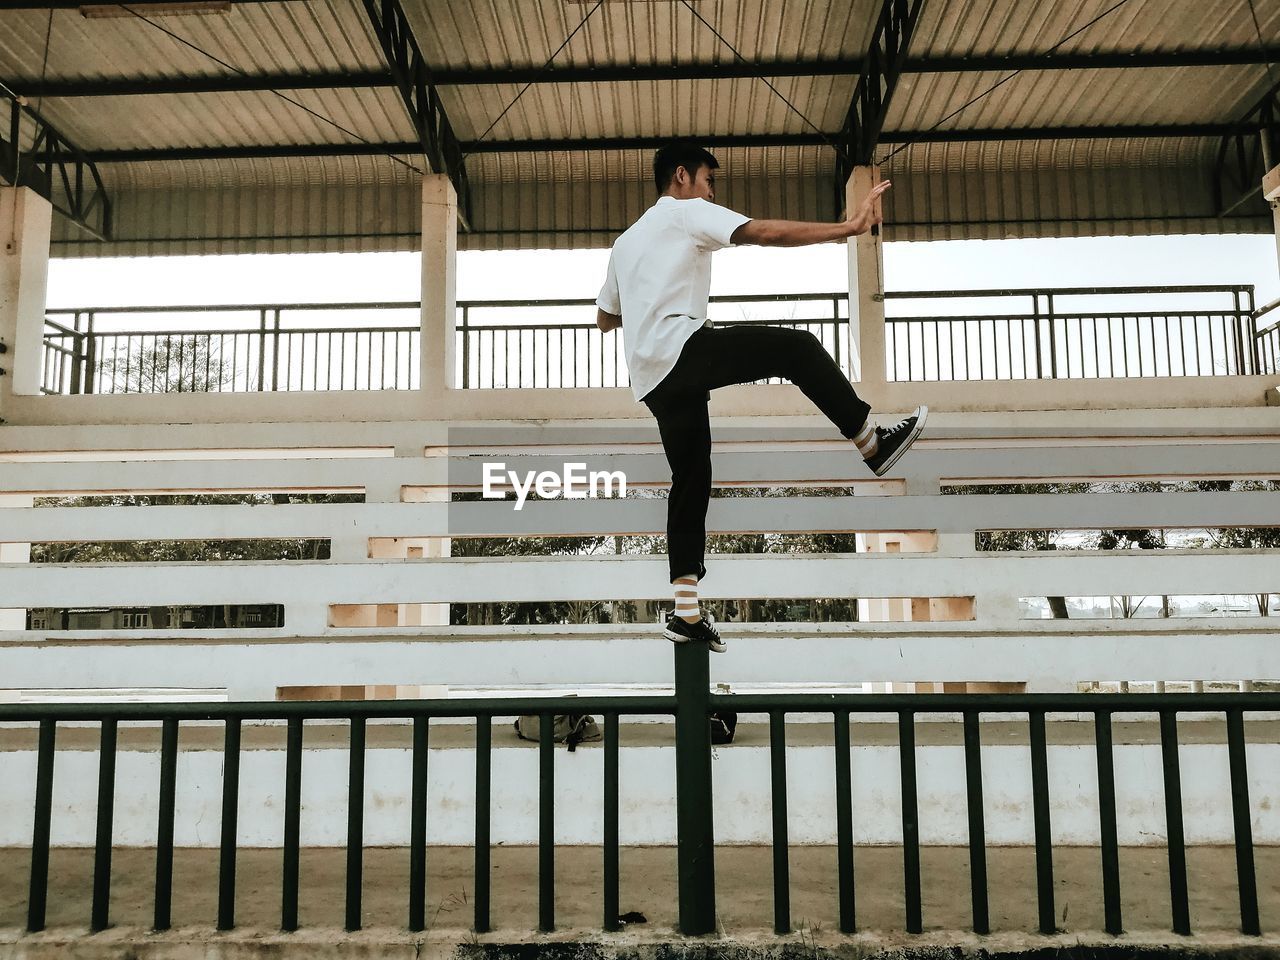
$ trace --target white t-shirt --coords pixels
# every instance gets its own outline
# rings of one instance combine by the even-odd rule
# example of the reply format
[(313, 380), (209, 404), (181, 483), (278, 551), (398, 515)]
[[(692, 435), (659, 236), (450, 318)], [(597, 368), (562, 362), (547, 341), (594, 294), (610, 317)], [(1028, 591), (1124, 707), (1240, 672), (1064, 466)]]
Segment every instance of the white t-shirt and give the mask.
[(612, 249), (605, 282), (596, 301), (598, 308), (623, 318), (624, 351), (636, 400), (642, 399), (672, 370), (688, 337), (706, 323), (712, 252), (731, 245), (732, 232), (751, 219), (703, 199), (678, 200), (664, 195), (615, 241)]

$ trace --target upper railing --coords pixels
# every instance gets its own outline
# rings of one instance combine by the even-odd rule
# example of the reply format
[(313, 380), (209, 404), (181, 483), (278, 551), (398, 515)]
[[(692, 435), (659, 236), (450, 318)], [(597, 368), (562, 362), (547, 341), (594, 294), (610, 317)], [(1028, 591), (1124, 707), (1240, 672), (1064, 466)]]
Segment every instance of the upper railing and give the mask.
[[(1261, 372), (1254, 323), (1254, 292), (1252, 286), (1191, 286), (1035, 288), (958, 291), (921, 291), (886, 294), (886, 300), (933, 303), (951, 301), (963, 306), (957, 313), (886, 317), (887, 379), (894, 381), (1032, 380), (1248, 375)], [(991, 303), (998, 312), (976, 312), (962, 308), (975, 301)]]
[[(616, 387), (630, 384), (620, 336), (602, 334), (595, 322), (595, 302), (591, 299), (460, 301), (458, 331), (459, 383), (463, 388), (544, 387)], [(770, 324), (808, 331), (816, 336), (845, 372), (849, 374), (847, 293), (712, 296), (710, 316), (718, 324)], [(582, 319), (566, 321), (565, 314), (579, 314)]]
[[(297, 391), (417, 389), (419, 382), (419, 304), (410, 302), (125, 307), (46, 311), (42, 389), (45, 394)], [(153, 321), (163, 317), (163, 327)]]
[[(976, 381), (1214, 377), (1272, 373), (1280, 369), (1280, 331), (1274, 323), (1259, 330), (1252, 286), (1123, 287), (893, 292), (884, 298), (899, 309), (886, 318), (886, 373), (889, 381)], [(372, 390), (413, 390), (419, 387), (420, 335), (415, 302), (317, 304), (260, 304), (187, 307), (126, 307), (47, 311), (42, 386), (46, 394)], [(593, 301), (585, 299), (460, 301), (457, 312), (455, 382), (465, 389), (619, 387), (628, 383), (621, 338), (598, 331)], [(853, 377), (847, 293), (831, 293), (713, 297), (711, 315), (716, 323), (769, 323), (815, 333), (844, 371)]]
[(1280, 372), (1280, 297), (1258, 309), (1254, 315), (1256, 353), (1258, 360), (1258, 373), (1273, 374)]

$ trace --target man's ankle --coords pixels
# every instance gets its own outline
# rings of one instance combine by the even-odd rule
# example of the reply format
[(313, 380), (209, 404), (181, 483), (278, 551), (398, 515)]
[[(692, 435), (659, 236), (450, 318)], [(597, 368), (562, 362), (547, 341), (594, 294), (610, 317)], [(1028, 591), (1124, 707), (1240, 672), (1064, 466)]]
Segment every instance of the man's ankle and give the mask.
[(680, 618), (686, 622), (691, 624), (699, 622), (703, 618), (699, 615), (691, 617), (687, 616), (680, 616)]

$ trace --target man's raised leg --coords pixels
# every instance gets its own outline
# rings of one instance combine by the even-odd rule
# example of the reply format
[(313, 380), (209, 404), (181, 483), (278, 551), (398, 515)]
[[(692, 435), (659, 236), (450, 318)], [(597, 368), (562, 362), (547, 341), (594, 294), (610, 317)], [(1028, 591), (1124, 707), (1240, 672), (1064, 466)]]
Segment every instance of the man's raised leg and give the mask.
[(870, 406), (858, 396), (851, 382), (815, 336), (809, 332), (778, 327), (738, 325), (712, 329), (698, 342), (699, 358), (707, 388), (780, 377), (794, 383), (817, 406), (847, 439), (853, 440), (871, 471), (879, 477), (891, 468), (922, 431), (927, 417), (927, 407), (919, 406), (913, 414), (888, 429), (869, 424)]

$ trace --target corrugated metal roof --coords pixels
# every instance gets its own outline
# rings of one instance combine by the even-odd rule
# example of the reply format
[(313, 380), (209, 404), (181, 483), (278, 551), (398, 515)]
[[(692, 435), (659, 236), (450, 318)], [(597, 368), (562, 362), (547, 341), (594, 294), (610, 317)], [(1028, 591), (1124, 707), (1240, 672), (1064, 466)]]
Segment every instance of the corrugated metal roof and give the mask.
[(244, 146), (356, 142), (344, 129), (372, 142), (405, 142), (417, 139), (395, 89), (291, 90), (286, 95), (312, 110), (313, 114), (269, 92), (174, 94), (130, 98), (133, 109), (122, 115), (109, 98), (85, 97), (49, 101), (41, 110), (59, 130), (74, 131), (76, 139), (103, 150), (179, 146), (187, 147)]
[[(541, 66), (593, 7), (595, 1), (536, 0), (402, 0), (425, 57), (438, 69)], [(861, 55), (867, 48), (880, 2), (872, 0), (696, 0), (695, 9), (749, 59), (801, 59)], [(674, 0), (646, 0), (642, 2), (606, 2), (556, 59), (556, 65), (705, 63), (734, 61), (733, 54), (681, 3)]]
[[(923, 56), (961, 56), (1043, 52), (1117, 5), (1114, 0), (1060, 0), (1056, 2), (1028, 2), (1024, 0), (949, 0), (924, 5), (911, 45), (912, 53)], [(1146, 52), (1255, 46), (1258, 40), (1246, 0), (1130, 0), (1060, 47), (1059, 51), (1085, 53), (1121, 50)], [(1280, 22), (1280, 6), (1272, 0), (1254, 0), (1265, 37), (1273, 39)]]
[(882, 173), (894, 183), (885, 203), (885, 240), (992, 239), (1015, 237), (1249, 232), (1267, 229), (1270, 217), (1260, 200), (1225, 220), (1216, 217), (1208, 185), (1215, 146), (1201, 137), (1160, 141), (1134, 140), (936, 144), (917, 144), (898, 154)]
[[(1265, 208), (1255, 202), (1229, 223), (1212, 217), (1210, 181), (1216, 142), (1208, 139), (917, 144), (894, 157), (887, 172), (895, 179), (887, 238), (1269, 229)], [(419, 211), (413, 173), (383, 157), (107, 165), (103, 171), (116, 202), (119, 243), (110, 248), (72, 243), (69, 227), (58, 234), (61, 253), (192, 252), (202, 249), (406, 249), (416, 246)], [(478, 154), (468, 158), (476, 233), (460, 239), (462, 247), (595, 245), (605, 243), (651, 201), (648, 152), (630, 151)], [(1237, 119), (1263, 92), (1267, 70), (1255, 65), (1024, 72), (942, 125), (945, 129), (1223, 122)], [(535, 84), (487, 136), (491, 140), (808, 132), (811, 128), (758, 79)], [(47, 100), (42, 108), (58, 128), (86, 149), (340, 143), (352, 137), (266, 92)], [(249, 74), (383, 70), (381, 53), (359, 0), (311, 0), (305, 3), (239, 3), (225, 15), (155, 19), (167, 29)], [(539, 67), (593, 6), (578, 0), (402, 0), (428, 63), (441, 71)], [(864, 55), (879, 4), (875, 0), (696, 0), (694, 7), (750, 60), (849, 59)], [(913, 57), (1042, 53), (1115, 3), (1108, 0), (929, 0), (910, 47)], [(76, 11), (55, 10), (47, 70), (49, 79), (181, 78), (225, 75), (227, 68), (154, 27), (133, 19), (84, 20)], [(556, 58), (556, 66), (730, 63), (734, 56), (681, 2), (606, 2)], [(1130, 0), (1060, 48), (1064, 52), (1165, 51), (1257, 46), (1257, 37), (1244, 0)], [(759, 216), (832, 217), (836, 210), (833, 151), (819, 146), (718, 151), (727, 168), (721, 200)], [(371, 142), (412, 141), (414, 132), (394, 89), (294, 91), (289, 95)], [(998, 73), (905, 74), (885, 126), (892, 130), (925, 130), (1006, 75)], [(48, 17), (44, 11), (0, 12), (0, 78), (40, 76)], [(776, 88), (824, 131), (840, 128), (855, 86), (850, 75), (774, 79)], [(504, 85), (444, 87), (441, 98), (460, 139), (475, 139), (522, 89)], [(1280, 2), (1254, 0), (1269, 43), (1280, 37)]]
[[(381, 51), (367, 22), (362, 3), (345, 0), (309, 0), (305, 3), (236, 3), (225, 13), (196, 16), (147, 16), (145, 6), (136, 8), (150, 23), (133, 16), (87, 19), (75, 9), (54, 10), (46, 70), (49, 78), (84, 80), (124, 78), (223, 76), (231, 71), (195, 48), (206, 51), (231, 66), (247, 72), (291, 71), (304, 73), (334, 70), (376, 70), (384, 68)], [(0, 13), (0, 62), (6, 79), (41, 76), (49, 11), (19, 10)]]
[(105, 172), (116, 186), (117, 240), (108, 247), (85, 239), (73, 225), (60, 219), (54, 224), (53, 249), (54, 256), (147, 256), (190, 254), (404, 250), (420, 247), (421, 179), (408, 168), (381, 157), (341, 157), (110, 165)]
[[(1260, 96), (1265, 74), (1253, 76), (1237, 67), (1168, 67), (1137, 70), (1073, 70), (1020, 73), (946, 123), (941, 128), (995, 128), (1209, 123), (1237, 117)], [(887, 125), (891, 129), (928, 129), (1009, 74), (989, 73), (905, 74), (893, 99)]]
[[(528, 139), (634, 136), (682, 136), (694, 134), (801, 133), (811, 130), (804, 120), (785, 105), (764, 83), (755, 78), (576, 84), (541, 84), (530, 87), (485, 139), (501, 141)], [(787, 77), (771, 81), (781, 94), (794, 103), (803, 104), (802, 113), (823, 130), (837, 130), (842, 125), (855, 85), (855, 77)], [(520, 91), (518, 86), (447, 87), (442, 97), (459, 138), (469, 141), (481, 135)]]

